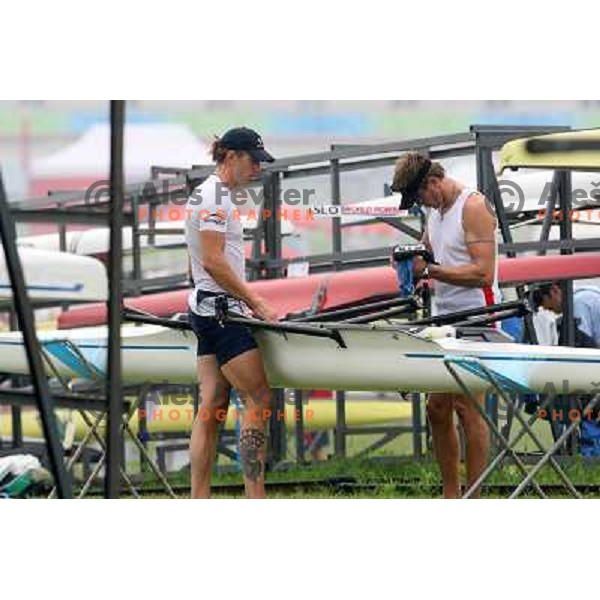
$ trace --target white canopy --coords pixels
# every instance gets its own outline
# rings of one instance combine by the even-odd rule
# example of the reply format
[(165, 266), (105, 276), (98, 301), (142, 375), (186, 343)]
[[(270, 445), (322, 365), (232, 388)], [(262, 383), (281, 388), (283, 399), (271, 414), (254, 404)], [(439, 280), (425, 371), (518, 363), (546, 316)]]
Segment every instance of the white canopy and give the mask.
[[(149, 179), (151, 165), (182, 167), (190, 168), (192, 164), (208, 164), (212, 162), (208, 153), (208, 147), (199, 142), (188, 127), (180, 124), (131, 124), (125, 126), (124, 155), (125, 179), (128, 183)], [(109, 171), (109, 151), (110, 129), (109, 124), (97, 124), (89, 129), (75, 142), (52, 155), (33, 160), (31, 173), (33, 178), (72, 177), (88, 176), (96, 178), (107, 178)]]

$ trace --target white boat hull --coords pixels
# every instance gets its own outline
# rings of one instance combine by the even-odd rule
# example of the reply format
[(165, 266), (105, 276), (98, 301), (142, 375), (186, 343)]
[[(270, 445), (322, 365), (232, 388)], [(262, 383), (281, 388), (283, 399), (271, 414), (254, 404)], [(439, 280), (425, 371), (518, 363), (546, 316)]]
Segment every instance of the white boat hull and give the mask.
[[(444, 359), (470, 359), (481, 362), (487, 368), (531, 391), (563, 393), (600, 391), (600, 378), (596, 374), (600, 365), (600, 350), (478, 342), (449, 338), (436, 341), (426, 341), (406, 333), (383, 329), (353, 328), (349, 326), (341, 334), (349, 349), (340, 348), (334, 340), (313, 338), (306, 336), (294, 336), (292, 342), (281, 334), (262, 331), (257, 337), (264, 353), (270, 382), (276, 387), (360, 390), (392, 390), (434, 392), (460, 392), (460, 388), (446, 367)], [(457, 370), (464, 378), (464, 382), (473, 390), (489, 389), (489, 384), (459, 366)]]
[[(93, 258), (61, 252), (53, 252), (19, 247), (18, 251), (23, 269), (26, 286), (30, 299), (36, 303), (105, 301), (108, 296), (108, 290), (106, 270), (101, 262)], [(12, 288), (5, 262), (4, 252), (0, 250), (0, 304), (7, 304), (12, 298)]]
[[(517, 344), (474, 342), (452, 338), (430, 341), (387, 327), (341, 325), (337, 328), (347, 348), (332, 339), (262, 330), (255, 333), (263, 354), (271, 387), (307, 389), (444, 392), (459, 392), (460, 388), (447, 369), (443, 359), (478, 361), (504, 378), (536, 392), (574, 393), (599, 391), (600, 350), (521, 345)], [(130, 383), (193, 383), (196, 379), (196, 340), (193, 333), (168, 329), (153, 325), (133, 326), (123, 326), (122, 356), (124, 381)], [(104, 377), (107, 350), (106, 327), (40, 333), (40, 339), (47, 348), (54, 368), (65, 378), (92, 378), (60, 345), (69, 339), (80, 351), (87, 361), (98, 369), (97, 377)], [(27, 374), (28, 370), (20, 333), (0, 334), (0, 371)], [(479, 377), (470, 373), (462, 366), (456, 368), (472, 391), (488, 389), (489, 385)]]

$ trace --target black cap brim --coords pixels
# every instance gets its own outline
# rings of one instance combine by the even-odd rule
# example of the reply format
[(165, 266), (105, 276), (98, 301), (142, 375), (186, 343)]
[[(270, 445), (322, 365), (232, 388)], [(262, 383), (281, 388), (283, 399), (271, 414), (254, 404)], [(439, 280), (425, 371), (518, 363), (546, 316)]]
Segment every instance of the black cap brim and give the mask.
[(260, 148), (254, 148), (252, 149), (248, 149), (247, 151), (253, 159), (254, 161), (259, 162), (267, 162), (271, 163), (275, 161), (275, 158), (271, 155), (265, 150)]
[(409, 210), (419, 201), (419, 197), (418, 193), (411, 193), (404, 191), (402, 195), (399, 207), (400, 210)]

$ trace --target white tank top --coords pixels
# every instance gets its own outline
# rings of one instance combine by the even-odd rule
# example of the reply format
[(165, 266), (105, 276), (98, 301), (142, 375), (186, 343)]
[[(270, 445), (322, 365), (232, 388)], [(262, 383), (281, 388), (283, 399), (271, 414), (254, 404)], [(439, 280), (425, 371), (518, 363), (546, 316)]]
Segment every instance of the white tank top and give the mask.
[[(466, 245), (463, 224), (463, 210), (466, 199), (478, 191), (471, 189), (465, 188), (447, 212), (442, 215), (438, 210), (432, 209), (429, 214), (427, 228), (429, 240), (434, 253), (435, 260), (443, 267), (454, 267), (468, 264), (472, 260)], [(498, 260), (496, 255), (496, 261), (493, 285), (480, 288), (466, 287), (435, 281), (434, 292), (436, 314), (444, 314), (455, 311), (478, 308), (500, 302), (501, 297), (497, 282), (497, 274)]]

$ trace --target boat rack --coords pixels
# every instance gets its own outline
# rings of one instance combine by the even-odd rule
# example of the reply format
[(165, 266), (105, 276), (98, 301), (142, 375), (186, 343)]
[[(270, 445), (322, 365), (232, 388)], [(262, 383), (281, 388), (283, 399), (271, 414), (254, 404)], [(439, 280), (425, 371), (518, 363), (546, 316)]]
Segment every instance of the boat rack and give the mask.
[[(124, 293), (138, 295), (148, 291), (170, 290), (188, 285), (186, 273), (146, 281), (143, 276), (140, 238), (147, 235), (151, 244), (162, 232), (155, 226), (157, 209), (166, 198), (185, 197), (212, 172), (213, 166), (193, 166), (189, 169), (153, 166), (148, 182), (124, 186), (122, 162), (125, 101), (112, 101), (110, 105), (111, 143), (110, 184), (105, 198), (90, 203), (85, 191), (50, 191), (48, 196), (9, 203), (0, 184), (0, 233), (13, 288), (16, 319), (23, 333), (30, 366), (33, 392), (0, 389), (0, 398), (9, 399), (14, 406), (13, 421), (17, 425), (20, 404), (35, 403), (40, 410), (48, 453), (59, 496), (70, 497), (72, 491), (57, 433), (53, 408), (75, 396), (50, 394), (35, 331), (32, 308), (28, 300), (15, 244), (14, 223), (51, 222), (58, 225), (62, 249), (66, 249), (67, 224), (110, 226), (111, 244), (108, 271), (110, 289), (109, 308), (109, 355), (106, 391), (108, 400), (85, 399), (90, 407), (102, 401), (108, 411), (109, 433), (107, 441), (105, 491), (107, 497), (118, 497), (122, 446), (122, 418), (124, 410), (120, 372), (120, 335), (122, 298)], [(524, 252), (536, 251), (541, 254), (553, 248), (564, 254), (600, 248), (600, 240), (573, 240), (571, 222), (567, 219), (561, 220), (561, 242), (548, 242), (550, 220), (542, 226), (539, 242), (513, 243), (509, 226), (511, 221), (503, 206), (491, 154), (513, 139), (569, 130), (569, 127), (499, 126), (473, 125), (468, 132), (388, 143), (350, 146), (333, 145), (329, 151), (284, 158), (267, 167), (255, 184), (263, 189), (266, 208), (275, 216), (281, 204), (280, 191), (285, 180), (329, 176), (331, 204), (342, 205), (342, 177), (344, 173), (391, 166), (406, 151), (421, 150), (436, 159), (475, 155), (478, 186), (494, 204), (502, 236), (500, 251), (510, 258)], [(343, 251), (343, 228), (339, 218), (331, 219), (331, 253), (287, 259), (282, 258), (281, 222), (273, 216), (261, 221), (254, 237), (252, 257), (247, 263), (250, 279), (281, 277), (291, 262), (308, 262), (311, 274), (388, 264), (389, 248)], [(337, 391), (337, 422), (335, 433), (335, 455), (346, 456), (346, 436), (376, 431), (384, 436), (374, 446), (394, 437), (397, 431), (385, 428), (350, 428), (346, 426), (344, 391)], [(121, 229), (131, 225), (133, 232), (133, 279), (122, 282)], [(574, 342), (574, 328), (571, 281), (564, 281), (563, 295), (566, 300), (563, 323), (565, 344)], [(559, 205), (566, 213), (571, 207), (569, 170), (555, 171)], [(413, 448), (415, 457), (422, 457), (423, 430), (419, 398), (414, 396)], [(401, 220), (385, 218), (380, 221), (417, 238), (422, 232), (407, 227)], [(274, 461), (284, 460), (283, 433), (276, 433)], [(139, 215), (141, 205), (149, 208), (149, 227), (142, 231)], [(409, 305), (390, 303), (379, 311), (396, 310), (409, 312)], [(525, 318), (530, 339), (535, 339), (531, 319)], [(519, 301), (525, 298), (523, 286), (517, 286)], [(13, 443), (19, 443), (19, 429), (15, 426)], [(295, 323), (310, 322), (311, 314)], [(327, 324), (327, 317), (318, 317), (318, 321)], [(302, 448), (297, 450), (297, 458), (302, 459)], [(362, 318), (360, 311), (350, 318)]]
[[(550, 464), (567, 490), (574, 498), (581, 499), (581, 495), (556, 460), (555, 456), (566, 443), (569, 437), (581, 421), (581, 416), (573, 420), (549, 449), (545, 447), (531, 427), (537, 419), (536, 413), (526, 420), (517, 404), (518, 395), (533, 393), (522, 383), (497, 372), (485, 365), (478, 359), (471, 357), (448, 357), (444, 359), (444, 365), (486, 423), (501, 449), (477, 479), (464, 493), (463, 498), (470, 498), (479, 490), (484, 481), (502, 466), (505, 457), (510, 457), (517, 467), (523, 478), (510, 495), (510, 499), (518, 498), (530, 485), (541, 498), (548, 498), (535, 478), (544, 465)], [(463, 372), (474, 375), (487, 383), (497, 396), (502, 398), (521, 426), (510, 440), (510, 430), (501, 430), (470, 390), (462, 376)], [(529, 436), (539, 450), (540, 454), (534, 467), (529, 471), (514, 449), (517, 443), (525, 436)], [(600, 394), (596, 394), (585, 409), (592, 411), (600, 401)], [(543, 403), (544, 408), (549, 406), (553, 398), (549, 397)]]

